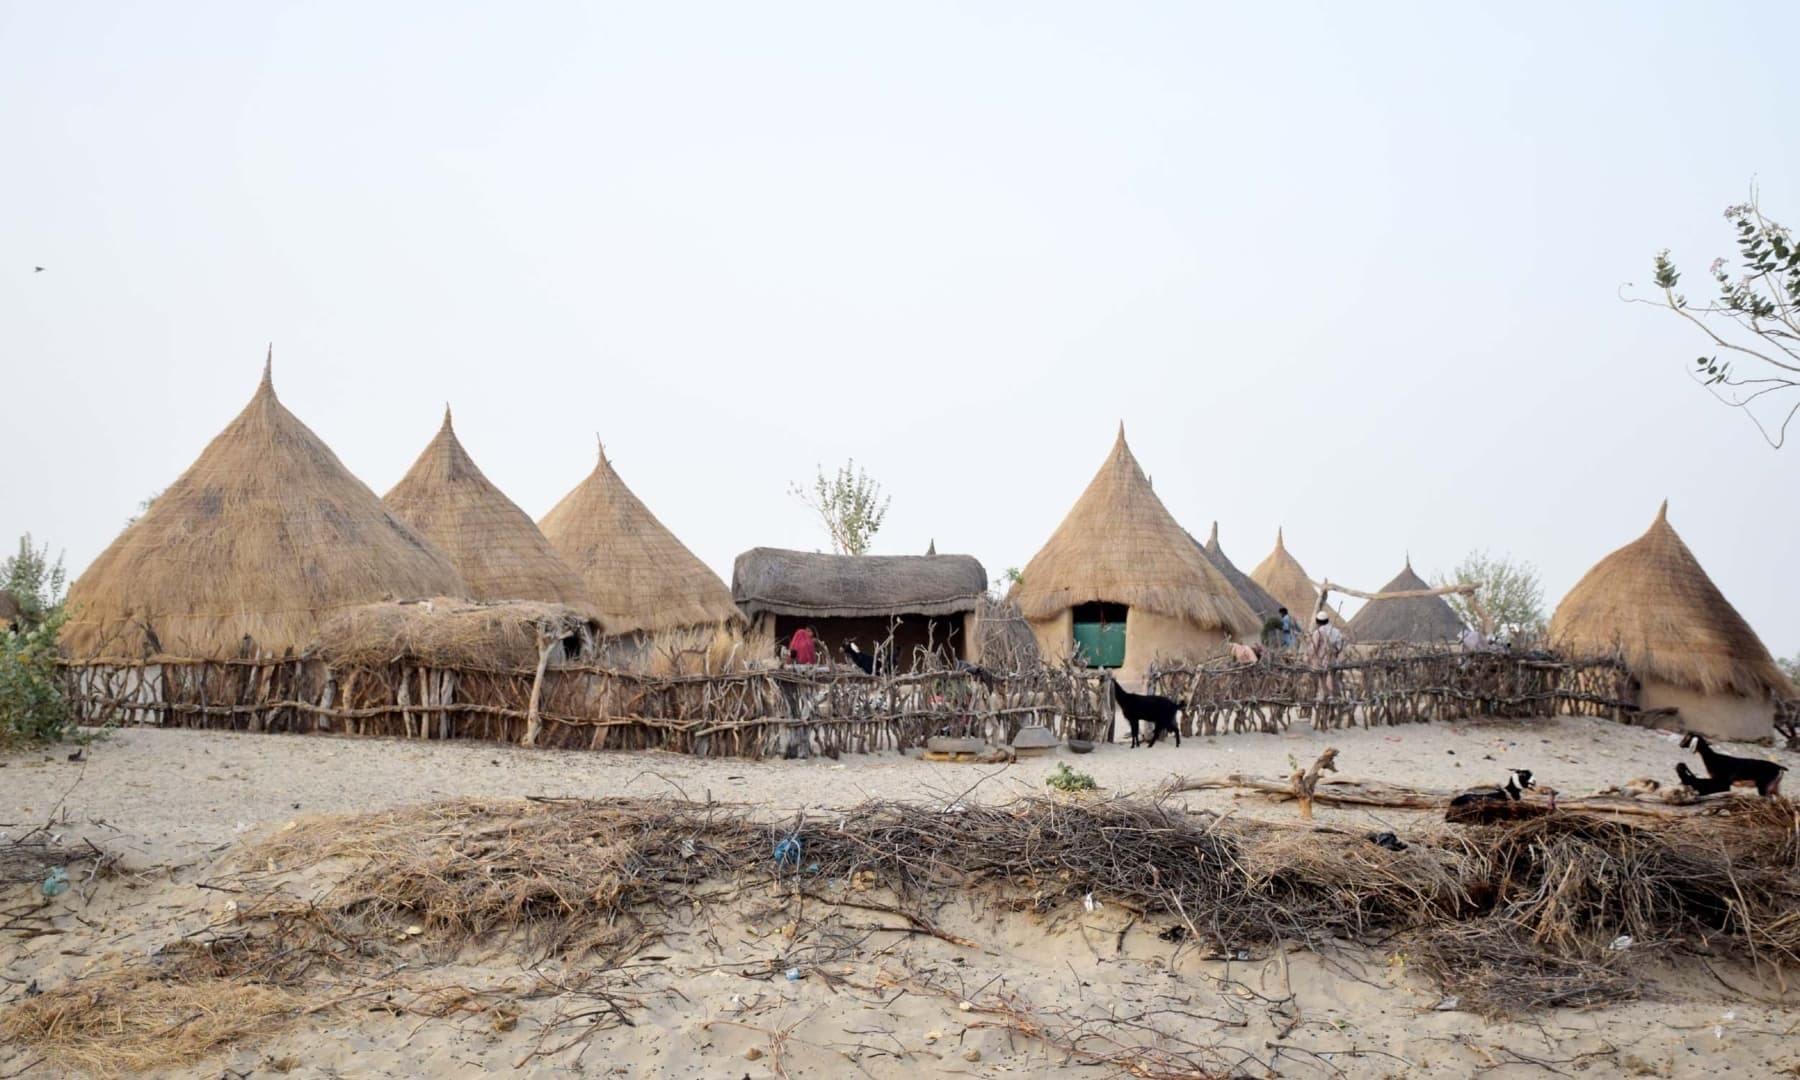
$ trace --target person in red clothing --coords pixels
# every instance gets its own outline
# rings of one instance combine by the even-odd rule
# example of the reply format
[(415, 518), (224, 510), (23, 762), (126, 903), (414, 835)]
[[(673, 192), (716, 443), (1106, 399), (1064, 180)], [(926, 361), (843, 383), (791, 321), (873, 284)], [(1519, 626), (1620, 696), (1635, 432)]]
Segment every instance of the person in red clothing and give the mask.
[(794, 664), (811, 665), (817, 661), (815, 636), (809, 627), (801, 627), (793, 633), (790, 643), (790, 651)]

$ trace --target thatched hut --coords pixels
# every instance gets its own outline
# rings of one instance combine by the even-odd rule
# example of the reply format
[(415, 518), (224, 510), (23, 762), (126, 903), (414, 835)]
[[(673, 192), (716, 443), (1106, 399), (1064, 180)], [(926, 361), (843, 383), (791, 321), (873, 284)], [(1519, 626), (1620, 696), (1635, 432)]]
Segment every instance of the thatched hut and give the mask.
[(553, 547), (584, 579), (587, 599), (609, 635), (641, 634), (679, 628), (741, 624), (742, 619), (724, 583), (659, 521), (618, 476), (601, 448), (595, 469), (538, 522), (541, 530)]
[(1219, 539), (1217, 521), (1212, 524), (1208, 540), (1201, 547), (1208, 560), (1223, 574), (1244, 601), (1263, 623), (1265, 630), (1273, 626), (1278, 629), (1280, 603), (1265, 589), (1250, 577), (1237, 568), (1222, 550)]
[(437, 669), (515, 670), (534, 668), (550, 644), (550, 665), (591, 660), (599, 634), (599, 624), (581, 611), (565, 605), (526, 601), (489, 602), (435, 598), (423, 601), (391, 602), (366, 605), (340, 611), (325, 623), (321, 631), (319, 654), (336, 667), (382, 668), (394, 664)]
[(481, 472), (454, 433), (450, 411), (447, 406), (441, 428), (406, 474), (382, 499), (393, 513), (444, 553), (462, 576), (470, 598), (482, 601), (529, 601), (586, 608), (586, 587), (580, 575), (560, 556), (531, 519)]
[[(1456, 642), (1466, 628), (1462, 620), (1442, 595), (1370, 600), (1348, 622), (1346, 629), (1351, 639), (1360, 644), (1395, 643), (1438, 645)], [(1433, 588), (1415, 573), (1408, 558), (1403, 570), (1379, 591), (1385, 593), (1424, 591)]]
[(1202, 659), (1218, 652), (1226, 639), (1255, 640), (1262, 622), (1163, 505), (1128, 447), (1122, 426), (1109, 457), (1052, 536), (1025, 568), (1013, 596), (1029, 623), (1045, 658), (1054, 663), (1079, 653), (1090, 664), (1117, 669), (1122, 680), (1139, 685), (1153, 659)]
[(979, 659), (974, 614), (988, 584), (981, 563), (969, 555), (863, 556), (812, 553), (770, 548), (755, 548), (741, 554), (735, 561), (731, 595), (755, 630), (771, 635), (778, 642), (785, 642), (802, 626), (812, 627), (822, 646), (836, 655), (846, 641), (855, 640), (868, 652), (880, 647), (890, 654), (896, 670), (910, 670), (920, 649), (953, 659)]
[(462, 578), (443, 555), (390, 512), (373, 492), (350, 472), (323, 441), (277, 401), (267, 364), (260, 385), (246, 408), (207, 446), (192, 466), (101, 554), (68, 591), (72, 617), (61, 637), (72, 658), (135, 658), (152, 653), (204, 659), (299, 654), (316, 639), (321, 622), (340, 609), (387, 599), (464, 594)]
[[(1278, 605), (1288, 608), (1293, 620), (1303, 631), (1311, 626), (1319, 603), (1319, 593), (1298, 560), (1286, 549), (1283, 531), (1279, 527), (1275, 548), (1250, 574), (1251, 579), (1277, 601)], [(1334, 625), (1344, 626), (1340, 612), (1327, 606), (1326, 611)]]
[(1550, 646), (1570, 655), (1619, 654), (1641, 685), (1639, 705), (1646, 710), (1674, 708), (1680, 727), (1720, 739), (1755, 740), (1771, 736), (1776, 700), (1791, 696), (1792, 688), (1757, 635), (1722, 594), (1668, 522), (1666, 501), (1646, 534), (1602, 559), (1578, 582), (1557, 607), (1548, 630)]

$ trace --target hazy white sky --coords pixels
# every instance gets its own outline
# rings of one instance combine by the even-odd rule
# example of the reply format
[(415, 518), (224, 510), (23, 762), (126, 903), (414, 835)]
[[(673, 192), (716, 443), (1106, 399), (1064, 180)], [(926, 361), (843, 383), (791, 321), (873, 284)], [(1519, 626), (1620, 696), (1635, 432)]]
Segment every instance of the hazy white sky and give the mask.
[(535, 517), (589, 471), (597, 431), (625, 480), (722, 577), (745, 547), (824, 543), (787, 485), (853, 455), (894, 497), (879, 552), (971, 551), (994, 573), (1030, 559), (1101, 463), (1120, 419), (1165, 503), (1197, 534), (1219, 518), (1225, 550), (1247, 571), (1269, 550), (1278, 524), (1310, 573), (1374, 589), (1411, 556), (1425, 574), (1480, 546), (1535, 561), (1553, 603), (1595, 560), (1645, 529), (1666, 495), (1675, 527), (1776, 653), (1800, 651), (1800, 590), (1792, 583), (1800, 446), (1778, 454), (1684, 376), (1698, 342), (1671, 317), (1616, 298), (1664, 245), (1700, 273), (1731, 239), (1719, 211), (1760, 182), (1765, 208), (1800, 224), (1796, 4), (1374, 4), (384, 4), (44, 4), (0, 1), (0, 367), (9, 464), (0, 477), (0, 540), (30, 530), (84, 568), (145, 496), (174, 479), (251, 396), (270, 340), (279, 395), (378, 493), (400, 478), (452, 402), (461, 437), (488, 474)]

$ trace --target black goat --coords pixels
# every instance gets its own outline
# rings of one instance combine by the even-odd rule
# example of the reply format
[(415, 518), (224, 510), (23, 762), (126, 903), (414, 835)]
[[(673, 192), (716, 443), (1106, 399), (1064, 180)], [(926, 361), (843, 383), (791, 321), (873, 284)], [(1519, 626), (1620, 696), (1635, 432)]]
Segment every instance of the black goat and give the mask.
[(1149, 721), (1151, 725), (1147, 746), (1153, 747), (1161, 734), (1166, 731), (1174, 735), (1176, 747), (1180, 746), (1181, 736), (1176, 718), (1181, 706), (1172, 699), (1152, 694), (1135, 694), (1126, 690), (1114, 680), (1112, 684), (1115, 703), (1125, 717), (1129, 727), (1132, 748), (1139, 746), (1140, 722)]
[(1728, 785), (1754, 784), (1759, 794), (1764, 797), (1779, 794), (1781, 779), (1786, 767), (1770, 761), (1737, 757), (1714, 752), (1705, 738), (1697, 733), (1689, 732), (1684, 734), (1680, 744), (1683, 749), (1693, 747), (1697, 750), (1710, 777), (1714, 779), (1727, 781)]
[(863, 652), (854, 640), (845, 643), (845, 652), (849, 659), (866, 675), (884, 674), (890, 676), (893, 672), (893, 665), (891, 656), (879, 650), (874, 654)]
[(1681, 784), (1699, 795), (1719, 794), (1730, 790), (1732, 784), (1729, 779), (1696, 776), (1684, 762), (1678, 762), (1675, 768)]

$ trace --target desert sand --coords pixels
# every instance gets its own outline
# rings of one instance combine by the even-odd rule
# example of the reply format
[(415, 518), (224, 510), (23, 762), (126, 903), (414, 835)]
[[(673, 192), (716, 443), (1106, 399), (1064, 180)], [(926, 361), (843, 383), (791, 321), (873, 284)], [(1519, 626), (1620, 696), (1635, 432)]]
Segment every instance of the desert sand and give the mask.
[[(432, 981), (477, 989), (510, 1006), (431, 1020), (389, 1009), (339, 1008), (160, 1075), (341, 1077), (469, 1075), (671, 1077), (1108, 1076), (1116, 1070), (994, 1022), (993, 1003), (1008, 999), (1105, 1032), (1130, 1019), (1220, 1050), (1248, 1076), (1800, 1075), (1800, 1014), (1769, 973), (1686, 961), (1657, 975), (1641, 1001), (1493, 1023), (1458, 1008), (1398, 957), (1345, 947), (1326, 954), (1276, 949), (1246, 959), (1210, 960), (1114, 905), (1030, 915), (952, 902), (941, 925), (973, 948), (922, 935), (883, 937), (852, 960), (836, 959), (791, 981), (764, 970), (782, 945), (783, 901), (773, 893), (694, 917), (605, 983), (632, 1004), (629, 1024), (604, 1022), (560, 1052), (534, 1053), (570, 1039), (566, 1016), (594, 1006), (591, 994), (544, 992), (544, 981), (568, 974), (512, 948), (430, 956)], [(1186, 739), (1180, 748), (1103, 745), (1094, 752), (1000, 765), (942, 765), (894, 754), (794, 761), (705, 760), (669, 754), (530, 751), (495, 745), (132, 729), (112, 733), (71, 763), (67, 747), (0, 758), (0, 831), (14, 835), (50, 821), (67, 841), (89, 840), (120, 857), (122, 873), (46, 902), (24, 885), (4, 896), (6, 910), (33, 910), (54, 933), (0, 935), (0, 1003), (55, 986), (202, 930), (226, 912), (227, 894), (208, 888), (238, 847), (308, 816), (466, 797), (658, 795), (747, 805), (773, 820), (803, 810), (830, 814), (871, 798), (995, 804), (1037, 792), (1058, 760), (1092, 774), (1107, 794), (1149, 793), (1170, 777), (1242, 773), (1276, 779), (1335, 745), (1343, 775), (1435, 789), (1495, 782), (1522, 766), (1570, 797), (1645, 775), (1669, 780), (1682, 753), (1667, 735), (1596, 720), (1559, 719)], [(1295, 808), (1227, 790), (1177, 795), (1190, 807), (1291, 819)], [(1319, 823), (1404, 832), (1421, 821), (1409, 812), (1319, 807)], [(0, 1077), (63, 1075), (64, 1069), (20, 1047), (0, 1047)], [(1738, 746), (1730, 749), (1800, 765), (1800, 754)]]

